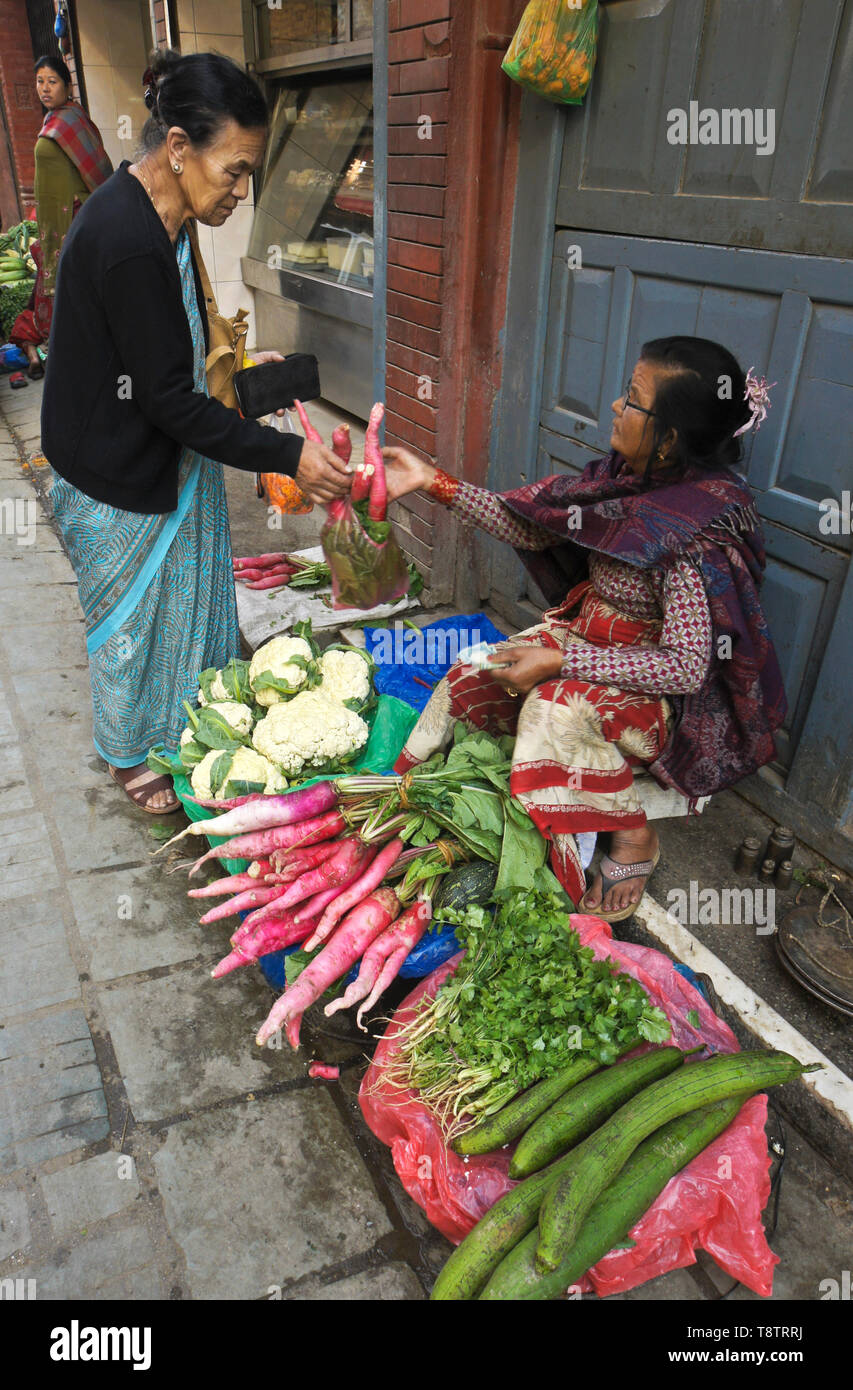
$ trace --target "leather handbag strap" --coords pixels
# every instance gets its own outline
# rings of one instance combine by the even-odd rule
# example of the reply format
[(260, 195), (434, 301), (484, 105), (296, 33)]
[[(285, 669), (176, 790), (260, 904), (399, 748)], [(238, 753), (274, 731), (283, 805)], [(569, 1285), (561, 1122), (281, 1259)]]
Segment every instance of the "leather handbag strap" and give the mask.
[(197, 229), (195, 218), (187, 222), (187, 228), (193, 254), (197, 267), (208, 314), (218, 314), (218, 307), (206, 267), (200, 251)]

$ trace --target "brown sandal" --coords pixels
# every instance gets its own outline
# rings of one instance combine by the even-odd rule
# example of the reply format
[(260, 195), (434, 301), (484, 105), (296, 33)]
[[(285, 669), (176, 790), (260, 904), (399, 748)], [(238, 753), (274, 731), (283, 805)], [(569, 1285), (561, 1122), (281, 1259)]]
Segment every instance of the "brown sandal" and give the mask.
[[(119, 770), (108, 764), (110, 777), (127, 795), (138, 808), (150, 814), (159, 816), (173, 814), (181, 808), (181, 802), (174, 794), (171, 778), (164, 774), (158, 775), (148, 769), (126, 782), (122, 782), (118, 775)], [(161, 807), (153, 807), (147, 804), (149, 798), (158, 792), (167, 790), (172, 792), (174, 803)]]
[[(601, 902), (616, 883), (633, 878), (643, 878), (641, 896), (645, 889), (645, 885), (660, 860), (660, 851), (658, 847), (651, 860), (624, 864), (614, 860), (607, 854), (603, 854), (599, 868), (602, 880)], [(640, 899), (620, 910), (609, 912), (601, 909), (601, 905), (594, 907), (586, 905), (585, 900), (588, 894), (584, 894), (578, 907), (578, 912), (588, 913), (610, 923), (622, 921), (634, 915), (639, 905)]]

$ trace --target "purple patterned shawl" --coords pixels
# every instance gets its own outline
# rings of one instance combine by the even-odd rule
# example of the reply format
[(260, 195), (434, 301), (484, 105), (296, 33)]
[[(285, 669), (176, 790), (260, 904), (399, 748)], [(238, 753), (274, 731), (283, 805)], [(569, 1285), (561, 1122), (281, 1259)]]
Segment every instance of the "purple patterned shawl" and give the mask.
[(686, 696), (667, 696), (675, 715), (670, 737), (650, 770), (660, 782), (692, 798), (709, 795), (745, 777), (775, 757), (774, 731), (782, 725), (787, 708), (780, 670), (758, 594), (765, 563), (764, 543), (751, 491), (744, 481), (730, 472), (693, 473), (674, 481), (659, 477), (647, 482), (626, 471), (623, 457), (614, 453), (591, 462), (580, 477), (558, 475), (500, 496), (512, 511), (551, 532), (562, 541), (549, 550), (517, 552), (550, 605), (561, 603), (570, 587), (586, 576), (586, 551), (597, 551), (640, 568), (666, 569), (686, 558), (697, 566), (705, 586), (714, 628), (711, 667), (701, 690)]

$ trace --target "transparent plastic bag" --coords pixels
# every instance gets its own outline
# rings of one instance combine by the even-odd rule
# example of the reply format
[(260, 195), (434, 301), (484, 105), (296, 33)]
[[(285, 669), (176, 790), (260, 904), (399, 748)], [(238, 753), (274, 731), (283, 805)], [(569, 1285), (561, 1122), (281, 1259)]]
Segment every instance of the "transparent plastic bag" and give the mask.
[(590, 83), (596, 59), (598, 28), (598, 0), (530, 0), (501, 67), (513, 80), (541, 97), (563, 104), (581, 104)]
[[(767, 1245), (760, 1215), (770, 1194), (769, 1159), (764, 1128), (767, 1111), (766, 1095), (748, 1098), (732, 1124), (668, 1184), (630, 1233), (634, 1246), (611, 1251), (585, 1275), (579, 1286), (604, 1296), (626, 1291), (659, 1275), (695, 1262), (695, 1247), (703, 1247), (727, 1273), (763, 1297), (771, 1294), (773, 1269), (778, 1260)], [(408, 1193), (422, 1208), (431, 1222), (451, 1241), (458, 1244), (492, 1205), (514, 1186), (507, 1173), (514, 1145), (465, 1161), (446, 1147), (438, 1124), (413, 1092), (401, 1092), (382, 1081), (395, 1050), (394, 1036), (424, 995), (433, 995), (461, 958), (459, 954), (428, 977), (403, 1002), (378, 1046), (358, 1093), (362, 1112), (371, 1130), (390, 1147), (395, 1168)], [(724, 1054), (740, 1050), (733, 1033), (713, 1012), (703, 996), (677, 972), (672, 961), (660, 952), (612, 939), (609, 924), (588, 915), (571, 915), (571, 925), (598, 957), (608, 956), (616, 967), (636, 977), (672, 1023), (672, 1043), (686, 1049), (703, 1043)]]
[(381, 604), (394, 603), (406, 597), (410, 582), (406, 561), (389, 524), (387, 539), (377, 543), (368, 534), (348, 497), (325, 524), (320, 535), (323, 551), (331, 572), (333, 607), (369, 610)]

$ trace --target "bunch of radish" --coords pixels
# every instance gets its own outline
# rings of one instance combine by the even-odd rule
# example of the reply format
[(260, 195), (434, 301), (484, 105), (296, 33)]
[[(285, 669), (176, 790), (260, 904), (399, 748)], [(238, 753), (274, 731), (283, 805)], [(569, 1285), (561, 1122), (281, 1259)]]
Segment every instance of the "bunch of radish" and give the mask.
[(261, 1046), (283, 1026), (293, 1047), (298, 1047), (302, 1013), (364, 956), (358, 978), (327, 1013), (363, 1000), (357, 1022), (395, 978), (403, 962), (426, 930), (432, 915), (429, 900), (421, 898), (406, 909), (395, 891), (383, 883), (404, 852), (404, 841), (397, 837), (369, 843), (353, 830), (341, 806), (335, 782), (325, 781), (277, 796), (254, 794), (224, 803), (197, 803), (227, 807), (223, 814), (192, 823), (168, 844), (191, 834), (227, 837), (197, 860), (189, 872), (192, 878), (208, 860), (237, 858), (253, 860), (247, 873), (227, 877), (190, 892), (192, 898), (227, 897), (227, 901), (211, 907), (200, 920), (205, 924), (249, 912), (231, 938), (232, 951), (212, 971), (215, 979), (275, 951), (299, 944), (308, 952), (323, 947), (278, 1001), (256, 1036)]
[(355, 471), (350, 495), (354, 504), (367, 500), (367, 515), (371, 521), (382, 522), (386, 520), (387, 506), (387, 484), (383, 457), (379, 440), (379, 431), (384, 415), (384, 406), (377, 402), (371, 409), (366, 433), (363, 462)]
[(248, 588), (255, 590), (280, 588), (289, 584), (291, 580), (312, 567), (307, 561), (280, 551), (251, 557), (235, 557), (233, 561), (233, 571), (235, 580), (246, 584)]

